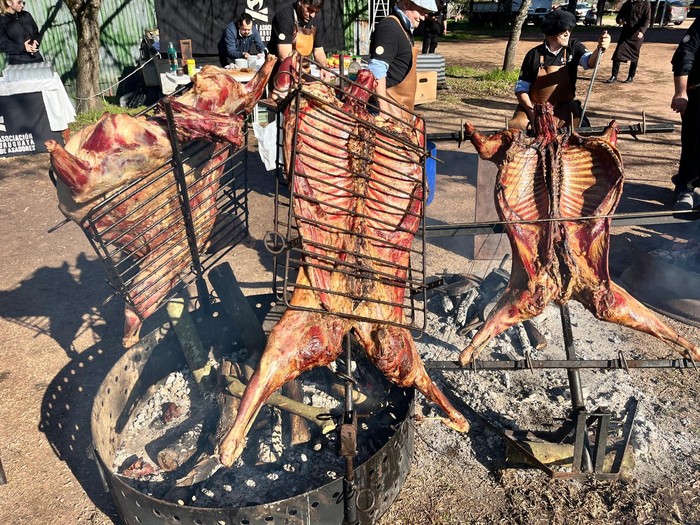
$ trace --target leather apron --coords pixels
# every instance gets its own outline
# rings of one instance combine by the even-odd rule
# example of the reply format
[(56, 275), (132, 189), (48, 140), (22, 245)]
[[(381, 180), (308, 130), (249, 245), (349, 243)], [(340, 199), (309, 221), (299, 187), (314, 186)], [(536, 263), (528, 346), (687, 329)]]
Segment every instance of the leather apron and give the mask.
[(420, 50), (412, 44), (409, 36), (406, 32), (403, 26), (397, 17), (393, 15), (391, 17), (402, 29), (409, 43), (412, 47), (412, 62), (411, 67), (402, 81), (386, 90), (388, 98), (394, 100), (396, 105), (390, 105), (390, 113), (395, 117), (410, 122), (414, 116), (409, 113), (413, 111), (415, 104), (415, 98), (417, 83), (417, 57)]
[[(565, 65), (559, 66), (544, 66), (544, 56), (540, 56), (540, 65), (537, 76), (532, 85), (529, 95), (532, 103), (543, 103), (548, 102), (554, 106), (554, 114), (558, 121), (558, 127), (571, 126), (573, 113), (573, 127), (578, 127), (580, 120), (581, 109), (579, 104), (574, 101), (574, 92), (566, 65), (566, 50), (564, 50), (564, 59)], [(525, 130), (530, 122), (523, 107), (519, 104), (507, 127)]]

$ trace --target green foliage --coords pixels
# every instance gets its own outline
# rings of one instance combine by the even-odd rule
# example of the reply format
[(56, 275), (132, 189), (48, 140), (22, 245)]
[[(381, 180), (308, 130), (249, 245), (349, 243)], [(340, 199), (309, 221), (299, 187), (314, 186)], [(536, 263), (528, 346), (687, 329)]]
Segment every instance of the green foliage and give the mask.
[(122, 114), (124, 113), (134, 115), (144, 110), (144, 107), (130, 108), (121, 107), (110, 103), (104, 102), (102, 106), (95, 110), (89, 110), (78, 114), (75, 121), (69, 125), (69, 129), (74, 132), (86, 126), (97, 122), (104, 113), (115, 114)]
[(453, 94), (459, 96), (466, 95), (473, 96), (477, 95), (494, 96), (508, 96), (512, 95), (514, 86), (519, 75), (519, 71), (504, 71), (497, 69), (489, 71), (468, 67), (451, 65), (446, 67), (446, 72), (447, 82), (450, 87)]

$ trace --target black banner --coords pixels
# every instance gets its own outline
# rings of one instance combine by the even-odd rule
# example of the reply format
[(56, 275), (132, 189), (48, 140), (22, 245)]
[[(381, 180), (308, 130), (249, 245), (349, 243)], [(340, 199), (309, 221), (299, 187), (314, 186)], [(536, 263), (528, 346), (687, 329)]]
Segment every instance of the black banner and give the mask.
[(4, 96), (0, 96), (0, 157), (38, 153), (47, 151), (44, 142), (51, 139), (63, 144), (61, 133), (51, 131), (41, 92), (33, 92)]
[[(263, 41), (267, 43), (270, 37), (272, 19), (278, 10), (293, 3), (293, 0), (156, 0), (155, 4), (161, 47), (163, 52), (171, 41), (178, 47), (177, 42), (182, 39), (191, 39), (193, 56), (204, 55), (218, 55), (217, 46), (226, 26), (243, 12), (249, 13), (254, 20)], [(334, 0), (326, 0), (322, 14), (325, 48), (326, 52), (344, 48), (342, 3)]]

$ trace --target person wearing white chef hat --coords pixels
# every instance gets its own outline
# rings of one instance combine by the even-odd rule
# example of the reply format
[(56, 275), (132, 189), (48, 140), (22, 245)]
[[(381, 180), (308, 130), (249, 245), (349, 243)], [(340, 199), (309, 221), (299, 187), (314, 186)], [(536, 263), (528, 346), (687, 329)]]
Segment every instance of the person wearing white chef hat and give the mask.
[(398, 118), (407, 119), (408, 115), (401, 108), (412, 111), (414, 107), (417, 77), (416, 72), (416, 60), (419, 49), (414, 46), (413, 31), (428, 14), (438, 10), (435, 0), (398, 0), (391, 16), (382, 19), (373, 32), (370, 43), (370, 59), (368, 67), (377, 79), (376, 93), (381, 97), (392, 99), (395, 104), (391, 104), (381, 98), (378, 98), (379, 111)]

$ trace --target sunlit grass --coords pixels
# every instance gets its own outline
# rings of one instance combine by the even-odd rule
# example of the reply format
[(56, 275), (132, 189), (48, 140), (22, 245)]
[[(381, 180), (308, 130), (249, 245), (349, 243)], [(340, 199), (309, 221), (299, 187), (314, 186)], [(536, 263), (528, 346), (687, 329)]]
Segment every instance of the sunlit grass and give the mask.
[(85, 111), (77, 114), (75, 122), (71, 123), (68, 128), (72, 131), (76, 131), (86, 126), (97, 122), (104, 113), (115, 114), (126, 114), (135, 115), (144, 109), (144, 107), (128, 108), (105, 102), (100, 107), (94, 110)]
[(451, 65), (446, 67), (446, 79), (452, 95), (460, 96), (466, 94), (473, 96), (477, 95), (488, 96), (511, 96), (520, 71), (516, 70), (506, 72), (498, 69), (488, 71), (480, 69), (462, 66), (455, 66)]

